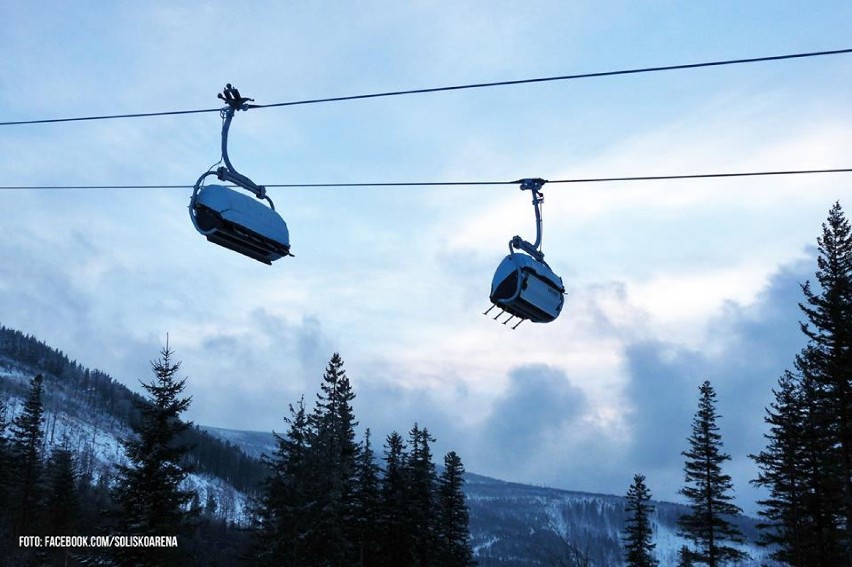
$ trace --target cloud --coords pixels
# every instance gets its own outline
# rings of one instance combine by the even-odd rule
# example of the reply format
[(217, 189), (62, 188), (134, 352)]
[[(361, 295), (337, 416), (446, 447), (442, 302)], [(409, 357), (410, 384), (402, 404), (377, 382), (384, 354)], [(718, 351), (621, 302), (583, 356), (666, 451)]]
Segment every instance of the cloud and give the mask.
[(393, 430), (405, 434), (414, 422), (429, 429), (436, 440), (432, 451), (439, 456), (451, 450), (458, 453), (471, 471), (504, 479), (562, 486), (583, 483), (600, 491), (607, 491), (607, 472), (596, 476), (601, 464), (609, 461), (611, 439), (597, 421), (594, 408), (586, 394), (559, 368), (543, 364), (526, 364), (492, 375), (492, 395), (486, 395), (468, 386), (461, 375), (447, 374), (440, 388), (427, 383), (404, 386), (392, 378), (391, 367), (374, 367), (370, 377), (350, 372), (356, 393), (355, 407), (361, 428), (371, 427), (377, 447), (384, 442), (384, 437)]
[(565, 425), (569, 425), (580, 420), (588, 409), (588, 403), (582, 391), (572, 385), (563, 371), (544, 365), (531, 365), (513, 369), (509, 374), (509, 385), (502, 398), (493, 406), (491, 415), (483, 429), (486, 437), (508, 449), (503, 451), (502, 459), (522, 458), (535, 453), (541, 440), (558, 431)]
[(481, 457), (480, 463), (489, 469), (514, 469), (516, 475), (523, 476), (542, 466), (542, 461), (549, 461), (551, 444), (554, 440), (561, 439), (566, 431), (586, 428), (583, 422), (590, 410), (588, 400), (582, 390), (573, 385), (562, 370), (542, 364), (515, 367), (508, 375), (508, 386), (501, 397), (492, 406), (490, 415), (480, 428), (478, 446), (489, 450)]
[(332, 340), (327, 336), (319, 319), (312, 316), (294, 319), (273, 314), (263, 309), (257, 309), (249, 314), (240, 327), (229, 331), (218, 329), (207, 332), (201, 332), (200, 336), (182, 338), (178, 356), (192, 363), (184, 370), (193, 373), (189, 388), (193, 393), (196, 407), (191, 413), (194, 419), (200, 423), (236, 429), (264, 429), (278, 423), (272, 416), (282, 417), (287, 414), (287, 407), (305, 393), (307, 401), (319, 387), (323, 370), (335, 350)]

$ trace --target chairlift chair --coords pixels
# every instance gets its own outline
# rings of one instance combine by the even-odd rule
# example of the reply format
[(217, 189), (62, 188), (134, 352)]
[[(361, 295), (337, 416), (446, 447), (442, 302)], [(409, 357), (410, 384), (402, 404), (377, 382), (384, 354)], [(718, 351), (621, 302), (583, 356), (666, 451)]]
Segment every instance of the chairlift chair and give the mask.
[(562, 280), (544, 260), (544, 255), (541, 251), (542, 229), (541, 204), (543, 200), (540, 190), (545, 181), (541, 179), (525, 179), (521, 183), (521, 190), (530, 190), (533, 194), (533, 204), (535, 209), (537, 237), (535, 243), (530, 243), (517, 236), (513, 237), (509, 244), (509, 253), (497, 267), (492, 281), (490, 299), (493, 305), (484, 313), (489, 314), (495, 307), (500, 310), (493, 319), (499, 320), (501, 316), (508, 314), (503, 323), (507, 324), (516, 319), (513, 329), (525, 320), (537, 323), (547, 323), (556, 319), (562, 310), (565, 290)]
[[(189, 208), (190, 217), (196, 229), (209, 241), (267, 264), (286, 256), (291, 256), (288, 230), (285, 222), (277, 212), (271, 199), (267, 196), (265, 187), (257, 185), (247, 177), (236, 171), (230, 161), (227, 150), (228, 134), (231, 122), (236, 111), (251, 108), (247, 103), (253, 99), (241, 97), (239, 91), (228, 84), (223, 92), (217, 96), (228, 104), (221, 112), (223, 120), (222, 133), (222, 160), (225, 165), (215, 170), (210, 170), (201, 175), (194, 186)], [(214, 174), (220, 181), (229, 182), (254, 194), (255, 199), (228, 186), (218, 184), (204, 185), (206, 178)], [(268, 207), (261, 203), (264, 198), (269, 203)]]

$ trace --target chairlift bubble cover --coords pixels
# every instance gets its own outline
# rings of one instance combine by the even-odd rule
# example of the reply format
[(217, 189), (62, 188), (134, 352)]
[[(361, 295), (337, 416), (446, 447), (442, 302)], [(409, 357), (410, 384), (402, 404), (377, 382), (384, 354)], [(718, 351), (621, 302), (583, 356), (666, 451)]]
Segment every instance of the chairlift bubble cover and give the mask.
[(492, 282), (490, 299), (497, 307), (519, 318), (541, 323), (551, 322), (559, 316), (564, 303), (564, 286), (561, 278), (554, 273), (546, 264), (522, 253), (511, 253), (503, 259), (496, 271)]
[(284, 256), (289, 255), (289, 233), (285, 222), (277, 212), (254, 198), (220, 185), (209, 185), (201, 188), (195, 200), (195, 208), (193, 212), (199, 229), (210, 241), (268, 264)]

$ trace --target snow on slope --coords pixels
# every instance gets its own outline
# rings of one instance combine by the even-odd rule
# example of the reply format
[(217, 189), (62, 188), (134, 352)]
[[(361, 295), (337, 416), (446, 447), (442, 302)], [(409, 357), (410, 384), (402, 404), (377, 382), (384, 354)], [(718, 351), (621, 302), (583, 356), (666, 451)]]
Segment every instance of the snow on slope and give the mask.
[[(51, 384), (45, 381), (45, 399), (50, 399), (50, 407), (70, 409), (44, 410), (44, 453), (48, 454), (56, 447), (66, 446), (77, 455), (79, 473), (90, 478), (93, 483), (103, 479), (110, 483), (115, 480), (115, 465), (124, 465), (128, 462), (121, 442), (133, 433), (127, 425), (104, 413), (74, 411), (82, 409), (79, 403), (68, 399), (66, 392), (57, 393), (61, 388), (51, 388)], [(248, 497), (223, 480), (210, 475), (191, 473), (186, 479), (182, 488), (198, 493), (198, 503), (203, 507), (209, 503), (210, 512), (217, 518), (240, 525), (247, 525), (250, 520), (250, 501)], [(19, 386), (28, 386), (34, 373), (5, 360), (0, 367), (0, 380)], [(25, 399), (14, 395), (6, 398), (7, 408), (6, 420), (9, 424), (23, 409)]]
[[(554, 565), (577, 552), (588, 558), (590, 566), (609, 567), (624, 565), (621, 538), (625, 523), (624, 498), (620, 496), (582, 493), (505, 482), (469, 473), (466, 490), (471, 516), (470, 525), (473, 545), (481, 567), (520, 565)], [(685, 506), (666, 502), (654, 502), (655, 510), (652, 518), (655, 528), (656, 555), (662, 566), (676, 565), (678, 549), (690, 542), (677, 535), (677, 517), (687, 510)], [(749, 554), (751, 559), (737, 564), (746, 567), (774, 564), (767, 559), (769, 551), (751, 542), (738, 547)], [(740, 522), (747, 537), (755, 536), (754, 519), (741, 518)]]
[(273, 435), (269, 432), (265, 432), (225, 429), (209, 426), (198, 426), (211, 435), (238, 447), (243, 450), (246, 454), (256, 459), (260, 459), (262, 454), (271, 455), (275, 452), (276, 446)]

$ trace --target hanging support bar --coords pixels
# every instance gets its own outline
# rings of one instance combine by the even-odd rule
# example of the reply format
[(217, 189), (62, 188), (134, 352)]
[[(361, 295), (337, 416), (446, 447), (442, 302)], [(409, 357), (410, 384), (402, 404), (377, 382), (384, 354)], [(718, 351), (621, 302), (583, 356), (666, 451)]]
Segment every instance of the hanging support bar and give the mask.
[(534, 243), (529, 242), (516, 235), (510, 240), (510, 254), (515, 249), (519, 249), (529, 254), (538, 261), (543, 262), (544, 254), (540, 251), (542, 239), (543, 227), (541, 208), (541, 203), (543, 203), (544, 197), (540, 190), (547, 181), (540, 178), (527, 178), (520, 180), (520, 190), (530, 190), (533, 195), (532, 203), (535, 211), (536, 227), (536, 238)]
[(255, 194), (258, 199), (266, 199), (274, 211), (274, 205), (267, 195), (265, 186), (255, 184), (252, 180), (236, 171), (231, 162), (228, 153), (228, 139), (229, 129), (236, 110), (246, 110), (255, 106), (246, 104), (253, 99), (241, 96), (238, 90), (228, 83), (223, 92), (216, 95), (228, 105), (220, 111), (223, 118), (221, 149), (225, 166), (217, 168), (216, 175), (222, 181), (231, 182)]

